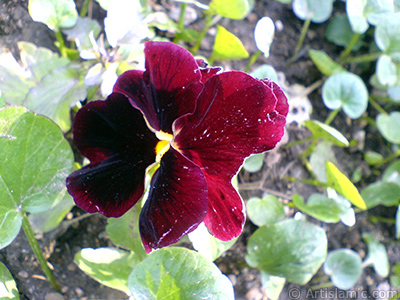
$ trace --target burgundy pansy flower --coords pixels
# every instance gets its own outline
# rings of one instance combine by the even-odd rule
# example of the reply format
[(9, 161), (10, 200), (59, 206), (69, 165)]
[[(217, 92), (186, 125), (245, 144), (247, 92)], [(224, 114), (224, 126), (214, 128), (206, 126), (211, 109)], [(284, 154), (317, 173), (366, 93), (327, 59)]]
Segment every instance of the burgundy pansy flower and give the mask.
[(104, 101), (94, 101), (87, 104), (77, 113), (73, 127), (74, 141), (80, 152), (90, 160), (90, 164), (71, 174), (67, 180), (67, 188), (78, 206), (90, 213), (99, 212), (108, 217), (119, 217), (131, 208), (143, 195), (146, 169), (157, 161), (159, 165), (151, 180), (148, 197), (141, 212), (139, 226), (142, 239), (146, 252), (172, 244), (204, 222), (211, 234), (222, 240), (230, 240), (241, 233), (245, 218), (243, 202), (231, 182), (233, 176), (237, 173), (245, 158), (254, 153), (260, 153), (275, 147), (282, 137), (288, 108), (287, 100), (281, 89), (269, 80), (257, 80), (245, 73), (236, 71), (220, 72), (220, 68), (202, 68), (204, 63), (195, 60), (188, 51), (172, 43), (164, 42), (146, 42), (145, 47), (146, 71), (130, 70), (121, 75), (115, 85), (112, 94)]

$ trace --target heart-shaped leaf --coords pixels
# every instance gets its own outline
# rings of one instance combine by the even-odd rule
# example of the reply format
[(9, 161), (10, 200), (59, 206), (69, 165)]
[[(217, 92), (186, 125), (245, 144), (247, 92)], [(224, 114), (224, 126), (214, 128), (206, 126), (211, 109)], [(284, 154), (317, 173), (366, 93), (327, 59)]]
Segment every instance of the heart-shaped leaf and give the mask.
[(376, 182), (369, 185), (364, 189), (362, 190), (361, 195), (365, 202), (368, 208), (372, 208), (378, 205), (383, 205), (388, 207), (395, 206), (399, 205), (400, 199), (400, 186), (396, 185), (395, 183), (382, 181), (384, 182)]
[(368, 104), (368, 91), (362, 79), (355, 74), (346, 72), (347, 73), (336, 73), (328, 77), (328, 78), (323, 85), (322, 90), (322, 95), (323, 101), (327, 108), (334, 110), (340, 109), (342, 107), (347, 116), (353, 119), (357, 119), (366, 111)]
[(81, 270), (104, 285), (128, 293), (129, 291), (127, 284), (128, 278), (133, 268), (139, 261), (133, 252), (129, 252), (113, 248), (99, 248), (95, 249), (89, 248), (85, 248), (76, 254), (74, 260)]
[(286, 279), (281, 277), (273, 276), (270, 275), (264, 272), (261, 272), (261, 281), (264, 289), (265, 289), (267, 296), (268, 294), (268, 299), (274, 300), (278, 300), (280, 294), (283, 288), (286, 281)]
[[(350, 25), (348, 18), (346, 14), (338, 14), (333, 17), (331, 21), (330, 21), (326, 30), (326, 36), (329, 41), (339, 46), (347, 47), (353, 39), (354, 34)], [(359, 50), (362, 45), (362, 43), (359, 39), (355, 45), (354, 44), (353, 50), (355, 51)]]
[(248, 200), (246, 204), (246, 208), (248, 216), (252, 223), (258, 226), (262, 226), (268, 224), (272, 224), (282, 220), (285, 218), (285, 214), (282, 203), (280, 202), (278, 198), (272, 195), (267, 195), (262, 198), (253, 197)]
[(68, 28), (72, 27), (77, 23), (78, 15), (75, 4), (73, 0), (29, 0), (29, 12), (31, 16), (34, 21), (41, 22), (45, 24), (52, 30), (58, 30), (62, 28)]
[(210, 4), (210, 10), (219, 15), (223, 17), (238, 20), (240, 20), (246, 17), (254, 7), (254, 0), (212, 0)]
[(398, 59), (400, 58), (400, 12), (392, 14), (388, 14), (377, 24), (375, 32), (375, 41), (378, 47), (384, 52), (389, 55)]
[(222, 299), (233, 300), (234, 296), (232, 284), (227, 277), (223, 275), (216, 265), (196, 252), (183, 248), (171, 247), (161, 249), (153, 252), (144, 260), (135, 266), (128, 279), (128, 286), (131, 293), (135, 299), (193, 299), (193, 297), (200, 299), (205, 299), (211, 296), (216, 299)]
[(248, 171), (246, 172), (254, 173), (260, 171), (263, 165), (264, 161), (264, 154), (262, 153), (258, 154), (256, 154), (252, 155), (246, 159), (243, 165), (244, 170)]
[(379, 276), (383, 277), (387, 277), (390, 269), (389, 262), (386, 249), (383, 244), (378, 242), (372, 234), (368, 233), (364, 233), (362, 237), (365, 242), (367, 243), (368, 247), (368, 255), (365, 261), (370, 261), (374, 269)]
[(377, 116), (376, 121), (376, 125), (379, 131), (385, 139), (392, 143), (396, 144), (400, 144), (400, 112), (396, 111), (395, 111), (388, 114), (386, 114), (382, 113)]
[(391, 182), (397, 184), (400, 188), (400, 160), (399, 160), (390, 164), (385, 170), (382, 176), (382, 180), (386, 182)]
[(358, 253), (352, 250), (348, 249), (338, 249), (329, 253), (325, 263), (324, 264), (324, 272), (331, 277), (332, 283), (337, 287), (341, 289), (348, 289), (352, 287), (357, 282), (361, 275), (362, 269), (362, 262), (360, 257)]
[(328, 20), (332, 12), (333, 6), (333, 1), (331, 0), (320, 1), (316, 0), (293, 0), (292, 5), (293, 11), (299, 19), (304, 20), (310, 19), (312, 21), (316, 23), (322, 23)]
[(251, 77), (252, 76), (258, 79), (263, 79), (268, 78), (275, 82), (279, 81), (278, 80), (278, 76), (275, 69), (271, 66), (266, 64), (263, 64), (251, 72)]
[(0, 299), (5, 300), (18, 300), (20, 299), (18, 290), (15, 282), (12, 276), (12, 275), (5, 265), (1, 262), (0, 263)]
[(325, 231), (321, 228), (313, 224), (301, 221), (291, 219), (277, 223), (260, 227), (249, 239), (247, 249), (246, 261), (249, 265), (258, 269), (270, 275), (282, 277), (286, 278), (288, 281), (302, 285), (306, 284), (317, 271), (324, 261), (326, 257), (327, 249), (327, 241)]
[(376, 72), (377, 78), (380, 84), (384, 86), (392, 86), (396, 84), (398, 80), (397, 70), (397, 66), (396, 65), (392, 60), (390, 56), (386, 55), (382, 55), (377, 59)]

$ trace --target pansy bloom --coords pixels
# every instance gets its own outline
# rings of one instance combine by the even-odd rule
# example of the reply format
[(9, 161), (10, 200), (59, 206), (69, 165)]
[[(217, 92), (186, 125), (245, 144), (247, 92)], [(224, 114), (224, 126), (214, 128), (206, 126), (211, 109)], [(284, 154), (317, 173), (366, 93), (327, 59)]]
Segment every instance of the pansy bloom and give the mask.
[(94, 101), (87, 104), (77, 113), (73, 126), (74, 141), (80, 152), (90, 160), (90, 164), (72, 173), (67, 179), (67, 188), (78, 206), (90, 213), (99, 212), (108, 217), (119, 217), (129, 210), (142, 196), (144, 192), (146, 170), (155, 163), (160, 164), (150, 182), (148, 197), (142, 209), (139, 220), (140, 233), (146, 252), (172, 244), (204, 222), (211, 234), (222, 240), (229, 240), (241, 234), (245, 219), (243, 200), (230, 182), (247, 156), (273, 149), (282, 137), (288, 108), (287, 100), (282, 90), (270, 80), (258, 80), (240, 71), (220, 72), (220, 68), (206, 68), (185, 49), (168, 42), (146, 42), (145, 47), (146, 71), (132, 70), (126, 72), (119, 77), (110, 96), (104, 101)]

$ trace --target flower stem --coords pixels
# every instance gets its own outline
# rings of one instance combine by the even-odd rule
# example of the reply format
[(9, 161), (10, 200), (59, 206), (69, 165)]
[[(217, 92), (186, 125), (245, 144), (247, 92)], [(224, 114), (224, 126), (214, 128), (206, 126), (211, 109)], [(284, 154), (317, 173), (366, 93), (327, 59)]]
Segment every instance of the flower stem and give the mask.
[(206, 35), (208, 31), (212, 24), (212, 14), (208, 13), (205, 18), (205, 25), (198, 38), (195, 44), (190, 50), (190, 52), (194, 55), (196, 55), (200, 47), (201, 42)]
[(344, 51), (342, 53), (340, 57), (340, 62), (341, 62), (345, 61), (348, 56), (351, 52), (358, 41), (361, 35), (357, 33), (354, 33), (348, 45)]
[(180, 41), (182, 33), (184, 29), (184, 18), (187, 5), (187, 3), (183, 2), (181, 4), (180, 16), (179, 19), (177, 26), (178, 32), (175, 37), (173, 41), (176, 44)]
[(303, 24), (300, 35), (299, 40), (297, 44), (293, 54), (291, 58), (290, 58), (288, 62), (289, 64), (293, 62), (297, 59), (298, 53), (300, 50), (303, 44), (306, 34), (311, 23), (311, 19), (306, 19)]
[(348, 58), (344, 60), (343, 59), (343, 63), (356, 63), (371, 62), (377, 60), (382, 53), (372, 53), (370, 54), (361, 55), (354, 57)]
[(248, 73), (251, 67), (256, 61), (258, 58), (262, 53), (259, 49), (257, 52), (256, 52), (251, 56), (245, 69), (245, 72)]
[(39, 262), (39, 263), (47, 278), (51, 284), (57, 291), (61, 292), (61, 290), (55, 279), (53, 274), (49, 267), (45, 258), (44, 257), (37, 240), (35, 237), (34, 233), (27, 216), (25, 212), (23, 212), (22, 215), (22, 221), (23, 219), (22, 225), (24, 232), (35, 255)]
[(336, 109), (336, 110), (331, 111), (324, 123), (327, 125), (330, 125), (333, 120), (334, 120), (338, 113), (339, 113), (340, 109)]
[(380, 162), (374, 165), (375, 168), (378, 168), (383, 165), (394, 160), (395, 159), (400, 156), (400, 150), (397, 151), (391, 154), (385, 158)]
[(85, 0), (83, 4), (79, 15), (81, 16), (79, 17), (85, 17), (88, 11), (88, 10), (91, 0)]

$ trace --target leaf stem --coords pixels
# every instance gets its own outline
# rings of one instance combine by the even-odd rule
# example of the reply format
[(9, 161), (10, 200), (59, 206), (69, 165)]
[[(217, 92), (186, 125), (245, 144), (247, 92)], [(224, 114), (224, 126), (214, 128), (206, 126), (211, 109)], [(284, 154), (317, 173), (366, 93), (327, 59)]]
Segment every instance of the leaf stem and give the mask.
[(376, 166), (373, 167), (378, 168), (383, 165), (389, 162), (390, 162), (396, 158), (400, 156), (400, 150), (397, 151), (391, 154), (385, 158), (380, 162), (374, 165)]
[(85, 17), (88, 11), (88, 10), (91, 0), (85, 0), (83, 4), (79, 15), (81, 16), (79, 17)]
[(335, 118), (339, 112), (340, 110), (340, 108), (332, 111), (331, 111), (324, 123), (327, 125), (330, 125), (331, 123)]
[(45, 258), (44, 257), (37, 240), (35, 237), (34, 233), (27, 216), (25, 212), (23, 212), (22, 215), (22, 221), (23, 219), (22, 225), (24, 232), (35, 255), (38, 260), (41, 267), (47, 278), (53, 287), (59, 292), (61, 292), (61, 290), (55, 279), (53, 274), (49, 267)]
[(354, 33), (349, 43), (346, 48), (342, 53), (339, 61), (341, 62), (345, 61), (348, 56), (351, 52), (358, 41), (361, 35), (357, 33)]
[(67, 48), (66, 48), (63, 36), (60, 30), (55, 28), (54, 33), (57, 40), (56, 46), (57, 46), (60, 52), (61, 56), (66, 57), (67, 57)]
[(184, 18), (187, 5), (187, 3), (183, 2), (181, 3), (181, 7), (179, 19), (177, 26), (178, 32), (175, 37), (173, 41), (176, 45), (178, 43), (181, 38), (182, 33), (184, 30)]
[(246, 66), (245, 70), (244, 72), (248, 73), (251, 67), (256, 61), (258, 58), (262, 53), (259, 49), (258, 51), (253, 54), (250, 58), (247, 65)]
[(369, 101), (374, 108), (379, 112), (387, 115), (388, 113), (373, 99), (374, 98), (370, 96), (369, 99)]
[(343, 60), (343, 63), (356, 63), (371, 62), (377, 60), (382, 53), (373, 53), (369, 54), (361, 55), (354, 57), (348, 58)]
[(200, 47), (201, 42), (206, 35), (209, 29), (219, 21), (221, 17), (219, 16), (216, 17), (216, 19), (213, 19), (213, 14), (209, 13), (206, 13), (205, 20), (205, 25), (198, 38), (195, 44), (190, 50), (190, 52), (194, 55), (196, 55)]
[(298, 42), (295, 49), (293, 54), (291, 58), (290, 58), (288, 62), (289, 64), (293, 62), (297, 59), (298, 53), (300, 50), (302, 46), (307, 32), (311, 23), (311, 19), (306, 19), (303, 24)]

